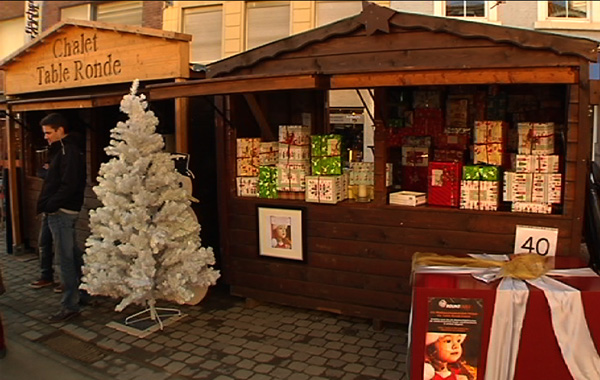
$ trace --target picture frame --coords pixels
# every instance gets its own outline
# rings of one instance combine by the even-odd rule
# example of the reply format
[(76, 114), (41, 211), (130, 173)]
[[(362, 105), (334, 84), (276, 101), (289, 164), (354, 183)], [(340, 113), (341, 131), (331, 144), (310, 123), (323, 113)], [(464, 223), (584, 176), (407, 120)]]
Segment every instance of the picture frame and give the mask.
[(258, 249), (259, 256), (298, 261), (304, 261), (306, 248), (304, 226), (304, 209), (297, 207), (285, 207), (266, 205), (257, 205)]

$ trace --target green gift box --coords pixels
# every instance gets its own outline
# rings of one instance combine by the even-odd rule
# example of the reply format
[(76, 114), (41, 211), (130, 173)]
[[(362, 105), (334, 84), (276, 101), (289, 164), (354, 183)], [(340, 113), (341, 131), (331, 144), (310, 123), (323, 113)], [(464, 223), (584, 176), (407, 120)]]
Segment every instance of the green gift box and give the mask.
[(312, 174), (315, 175), (342, 175), (342, 160), (340, 155), (335, 157), (315, 157), (311, 158)]
[(259, 166), (258, 189), (258, 196), (262, 198), (278, 199), (277, 186), (277, 168), (270, 166)]
[(342, 159), (341, 155), (342, 151), (342, 136), (337, 134), (327, 134), (323, 135), (311, 135), (311, 157), (312, 175), (342, 175)]
[(464, 165), (463, 168), (463, 180), (474, 181), (501, 181), (500, 175), (501, 177), (500, 167), (496, 166), (472, 165)]

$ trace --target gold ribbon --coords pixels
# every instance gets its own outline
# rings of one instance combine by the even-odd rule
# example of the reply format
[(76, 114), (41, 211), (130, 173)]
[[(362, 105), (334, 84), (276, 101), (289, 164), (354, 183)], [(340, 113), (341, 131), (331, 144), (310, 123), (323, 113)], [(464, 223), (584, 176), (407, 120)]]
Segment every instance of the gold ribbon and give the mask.
[(523, 280), (527, 280), (539, 278), (545, 274), (550, 270), (549, 263), (547, 258), (536, 254), (520, 254), (512, 255), (509, 261), (499, 261), (468, 257), (458, 257), (431, 253), (417, 252), (413, 255), (412, 264), (412, 268), (413, 274), (418, 266), (448, 266), (478, 268), (500, 268), (500, 277), (510, 277)]

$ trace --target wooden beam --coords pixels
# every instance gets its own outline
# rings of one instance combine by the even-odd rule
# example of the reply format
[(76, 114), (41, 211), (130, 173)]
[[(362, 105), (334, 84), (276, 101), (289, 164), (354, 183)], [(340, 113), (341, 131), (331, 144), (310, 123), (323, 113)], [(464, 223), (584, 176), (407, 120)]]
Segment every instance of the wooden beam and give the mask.
[(256, 120), (261, 130), (261, 136), (267, 140), (265, 141), (275, 141), (275, 138), (269, 124), (267, 119), (254, 94), (244, 94), (244, 97), (248, 104), (250, 109)]
[(64, 100), (48, 101), (40, 99), (35, 101), (24, 103), (11, 104), (11, 108), (13, 112), (19, 112), (40, 110), (59, 109), (92, 108), (94, 104), (91, 99), (72, 100)]
[[(189, 97), (179, 97), (175, 99), (175, 146), (176, 152), (181, 153), (188, 153), (189, 149), (188, 139), (189, 109)], [(180, 82), (180, 79), (176, 80)]]
[(593, 105), (600, 105), (600, 80), (590, 80), (590, 104)]
[(149, 94), (149, 98), (153, 100), (167, 99), (181, 97), (226, 94), (244, 93), (293, 89), (301, 89), (328, 88), (328, 78), (317, 75), (294, 75), (277, 77), (260, 75), (261, 76), (250, 76), (227, 78), (210, 79), (192, 80), (182, 83), (177, 83), (166, 85), (160, 85), (148, 86)]
[(389, 86), (440, 85), (475, 84), (483, 84), (496, 83), (501, 84), (524, 83), (577, 83), (579, 79), (577, 70), (570, 67), (555, 67), (551, 68), (523, 68), (489, 69), (449, 70), (434, 70), (410, 72), (395, 72), (348, 74), (332, 75), (329, 83), (332, 89), (353, 88), (365, 88)]
[(20, 195), (18, 189), (18, 178), (17, 174), (16, 153), (15, 126), (15, 122), (13, 118), (14, 114), (9, 110), (7, 117), (6, 133), (8, 166), (9, 184), (10, 202), (9, 206), (11, 211), (11, 219), (13, 243), (13, 247), (18, 247), (22, 245), (21, 220), (19, 204), (20, 204)]

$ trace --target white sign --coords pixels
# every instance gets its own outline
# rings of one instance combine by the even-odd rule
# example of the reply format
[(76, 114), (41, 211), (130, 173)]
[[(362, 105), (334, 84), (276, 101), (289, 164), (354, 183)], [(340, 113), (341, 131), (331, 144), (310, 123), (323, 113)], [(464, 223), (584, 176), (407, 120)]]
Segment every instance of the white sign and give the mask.
[(42, 1), (25, 1), (25, 33), (28, 41), (35, 38), (40, 34), (41, 28), (41, 11)]
[(558, 228), (542, 227), (520, 225), (516, 225), (516, 231), (514, 249), (514, 253), (535, 253), (542, 256), (555, 256), (558, 236)]

